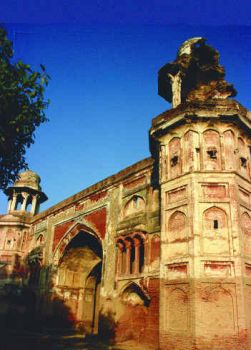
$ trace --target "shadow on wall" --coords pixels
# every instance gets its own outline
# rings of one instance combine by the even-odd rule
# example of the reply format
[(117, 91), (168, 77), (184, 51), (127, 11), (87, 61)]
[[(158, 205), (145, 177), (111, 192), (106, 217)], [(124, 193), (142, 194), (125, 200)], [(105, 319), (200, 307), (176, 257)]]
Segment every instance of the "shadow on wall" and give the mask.
[[(51, 266), (41, 266), (41, 249), (35, 248), (26, 258), (24, 263), (20, 263), (16, 258), (13, 268), (10, 270), (6, 264), (1, 270), (0, 309), (0, 331), (2, 336), (7, 331), (32, 331), (47, 332), (51, 329), (63, 329), (72, 330), (74, 327), (74, 318), (69, 308), (64, 303), (64, 301), (54, 295), (50, 296), (49, 290), (43, 293), (39, 292), (40, 272), (42, 269), (48, 272), (46, 276), (50, 276)], [(47, 281), (48, 287), (52, 286), (52, 281), (50, 277)]]
[[(0, 290), (0, 335), (4, 338), (8, 338), (11, 332), (21, 333), (26, 332), (30, 333), (35, 332), (46, 335), (60, 335), (79, 333), (86, 334), (85, 341), (89, 349), (97, 343), (110, 344), (114, 343), (116, 323), (111, 312), (104, 315), (100, 312), (98, 318), (98, 335), (92, 335), (87, 332), (76, 319), (70, 307), (66, 305), (64, 300), (54, 293), (52, 293), (54, 283), (53, 281), (54, 277), (53, 266), (45, 266), (41, 264), (41, 254), (37, 248), (26, 258), (26, 265), (16, 264), (11, 273), (8, 272), (8, 268), (5, 267), (1, 269), (2, 288)], [(41, 286), (45, 287), (42, 291)], [(82, 334), (82, 343), (84, 339)]]
[(89, 334), (85, 336), (85, 342), (89, 349), (93, 350), (110, 348), (110, 345), (112, 345), (115, 343), (116, 329), (117, 324), (116, 323), (112, 312), (109, 312), (103, 315), (100, 311), (99, 317), (98, 328), (98, 334)]
[[(49, 301), (38, 297), (33, 289), (29, 286), (25, 286), (21, 287), (13, 284), (6, 285), (0, 299), (0, 332), (3, 348), (0, 347), (1, 350), (9, 350), (16, 349), (16, 345), (19, 344), (19, 348), (25, 346), (25, 350), (32, 349), (46, 349), (50, 350), (75, 348), (78, 349), (101, 350), (109, 349), (115, 342), (116, 323), (113, 316), (110, 312), (104, 315), (100, 312), (98, 325), (99, 329), (99, 334), (87, 334), (83, 338), (76, 329), (76, 322), (70, 310), (59, 297)], [(43, 302), (46, 307), (46, 313), (43, 314), (37, 311), (43, 307)], [(73, 335), (77, 332), (78, 336), (64, 338), (65, 335)]]
[(20, 286), (13, 284), (7, 284), (2, 290), (0, 301), (0, 331), (3, 335), (4, 332), (9, 330), (14, 331), (29, 331), (50, 332), (50, 330), (65, 330), (69, 331), (74, 329), (74, 320), (70, 311), (63, 301), (58, 298), (54, 298), (50, 301), (46, 300), (46, 307), (49, 312), (45, 314), (38, 313), (38, 305), (44, 302), (43, 301), (30, 286)]

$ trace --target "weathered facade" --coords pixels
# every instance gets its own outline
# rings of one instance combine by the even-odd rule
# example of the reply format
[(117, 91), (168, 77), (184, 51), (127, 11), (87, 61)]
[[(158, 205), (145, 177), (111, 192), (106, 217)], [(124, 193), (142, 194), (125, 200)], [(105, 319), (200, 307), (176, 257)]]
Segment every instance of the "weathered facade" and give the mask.
[(164, 66), (159, 72), (159, 94), (173, 104), (173, 108), (153, 119), (149, 135), (151, 156), (116, 174), (84, 190), (43, 212), (38, 214), (38, 204), (46, 199), (39, 185), (40, 178), (31, 171), (24, 172), (14, 186), (6, 191), (9, 198), (8, 214), (0, 217), (0, 253), (2, 286), (11, 283), (28, 283), (35, 288), (40, 299), (39, 312), (48, 316), (54, 312), (51, 302), (55, 297), (63, 301), (76, 325), (97, 334), (101, 318), (113, 323), (117, 341), (133, 340), (151, 346), (156, 349), (190, 350), (223, 349), (251, 349), (251, 169), (250, 165), (251, 143), (250, 131), (251, 125), (251, 114), (236, 101), (228, 99), (236, 94), (233, 86), (224, 81), (224, 68), (218, 64), (218, 52), (206, 44), (203, 38), (193, 38), (182, 45), (175, 61)]

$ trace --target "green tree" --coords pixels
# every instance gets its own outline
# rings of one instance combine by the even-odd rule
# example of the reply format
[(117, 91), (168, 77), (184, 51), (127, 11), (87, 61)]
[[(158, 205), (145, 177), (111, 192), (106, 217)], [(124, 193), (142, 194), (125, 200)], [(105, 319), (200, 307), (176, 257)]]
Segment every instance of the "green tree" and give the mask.
[(49, 77), (45, 70), (44, 66), (40, 65), (40, 71), (33, 71), (29, 65), (24, 63), (20, 60), (16, 63), (13, 59), (13, 47), (12, 42), (8, 39), (6, 30), (0, 26), (0, 189), (4, 189), (13, 181), (17, 178), (17, 174), (23, 169), (28, 167), (25, 158), (26, 149), (30, 147), (34, 142), (35, 136), (35, 131), (38, 126), (48, 120), (45, 115), (45, 110), (48, 106), (49, 101), (45, 99), (44, 95), (45, 87), (48, 83)]

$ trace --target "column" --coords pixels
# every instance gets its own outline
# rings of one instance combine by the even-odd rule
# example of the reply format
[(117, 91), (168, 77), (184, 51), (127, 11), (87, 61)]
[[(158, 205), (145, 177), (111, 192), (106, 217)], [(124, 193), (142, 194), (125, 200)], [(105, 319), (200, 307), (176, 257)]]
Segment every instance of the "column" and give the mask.
[(12, 202), (10, 208), (11, 211), (15, 210), (16, 205), (17, 201), (17, 193), (13, 193)]
[(140, 240), (136, 239), (134, 239), (135, 253), (135, 260), (134, 269), (133, 273), (136, 274), (138, 274), (140, 271), (139, 266), (140, 268), (140, 247), (141, 243)]
[(31, 211), (31, 214), (35, 214), (36, 212), (37, 203), (38, 195), (33, 195), (32, 198), (32, 205), (30, 213)]
[(123, 265), (122, 258), (123, 258), (122, 254), (123, 256), (123, 251), (122, 251), (124, 247), (123, 247), (122, 243), (117, 243), (117, 267), (116, 265), (117, 269), (117, 275), (121, 275), (123, 273), (122, 269)]
[(29, 194), (27, 193), (22, 193), (23, 200), (21, 208), (22, 211), (25, 211), (26, 209), (27, 202), (29, 197)]
[(9, 197), (8, 202), (7, 213), (8, 211), (8, 214), (11, 209), (12, 199), (10, 198)]
[(131, 243), (127, 241), (126, 242), (126, 273), (127, 275), (130, 274), (130, 270), (131, 254)]

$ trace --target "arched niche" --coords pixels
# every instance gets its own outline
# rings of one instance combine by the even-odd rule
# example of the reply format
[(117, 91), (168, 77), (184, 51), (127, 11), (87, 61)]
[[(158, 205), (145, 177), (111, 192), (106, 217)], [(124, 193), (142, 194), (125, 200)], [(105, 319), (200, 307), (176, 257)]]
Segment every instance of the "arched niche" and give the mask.
[(239, 168), (242, 175), (247, 176), (249, 175), (249, 166), (250, 168), (248, 153), (248, 149), (244, 141), (241, 137), (238, 137), (238, 148), (239, 164)]
[(121, 299), (125, 304), (130, 305), (136, 306), (137, 305), (141, 305), (148, 306), (150, 302), (150, 300), (149, 296), (145, 294), (145, 293), (138, 284), (134, 283), (129, 283), (123, 290), (121, 293)]
[(166, 232), (168, 244), (165, 250), (162, 251), (163, 254), (169, 257), (178, 257), (186, 255), (188, 252), (188, 241), (189, 229), (188, 220), (186, 214), (178, 210), (174, 212), (169, 216), (166, 212), (167, 217), (166, 226)]
[(167, 302), (168, 306), (167, 312), (168, 318), (168, 329), (178, 331), (187, 331), (189, 323), (189, 307), (188, 303), (189, 301), (187, 291), (186, 291), (181, 288), (176, 288), (171, 290), (170, 289)]
[(187, 235), (186, 229), (187, 227), (187, 218), (185, 214), (183, 212), (179, 211), (176, 211), (170, 215), (168, 222), (168, 241), (171, 242), (175, 241), (176, 240), (185, 238)]
[(8, 229), (6, 234), (5, 241), (4, 249), (7, 250), (15, 250), (17, 246), (18, 240), (17, 234), (14, 230), (10, 229)]
[(199, 168), (199, 161), (200, 163), (199, 154), (199, 134), (192, 130), (188, 130), (184, 135), (183, 156), (183, 168), (184, 172), (190, 172), (194, 170), (198, 170)]
[(181, 160), (181, 141), (179, 137), (173, 137), (169, 142), (168, 146), (169, 162), (169, 167), (170, 177), (173, 178), (180, 175), (181, 173), (181, 165), (182, 167)]
[(141, 196), (135, 195), (126, 203), (126, 204), (124, 208), (124, 216), (128, 216), (135, 213), (146, 210), (145, 209), (145, 201)]
[(224, 288), (220, 286), (212, 289), (210, 287), (202, 293), (201, 317), (203, 326), (209, 333), (213, 332), (215, 334), (216, 329), (218, 333), (225, 332), (232, 332), (235, 327), (234, 316), (234, 307), (233, 298), (230, 292)]
[(222, 209), (214, 206), (205, 210), (203, 214), (203, 224), (204, 230), (209, 231), (216, 231), (214, 232), (220, 231), (224, 229), (227, 229), (227, 216), (226, 212)]
[(243, 234), (243, 240), (244, 252), (246, 255), (250, 255), (251, 253), (251, 219), (250, 215), (246, 212), (241, 215), (241, 227)]
[(219, 133), (214, 130), (210, 129), (203, 132), (203, 164), (204, 170), (220, 170), (221, 168), (221, 157), (220, 138)]
[(223, 132), (223, 137), (224, 143), (223, 141), (224, 149), (224, 153), (225, 169), (228, 170), (232, 170), (236, 169), (236, 165), (235, 146), (235, 138), (234, 134), (232, 130), (227, 130)]
[(228, 225), (228, 218), (226, 212), (222, 209), (214, 206), (209, 208), (203, 212), (203, 232), (202, 236), (203, 246), (203, 252), (206, 254), (210, 254), (214, 255), (221, 254), (229, 254), (230, 250), (230, 243)]
[(120, 294), (120, 305), (116, 332), (118, 341), (133, 340), (139, 342), (144, 342), (144, 339), (147, 335), (147, 325), (149, 310), (150, 299), (141, 288), (140, 286), (135, 283), (130, 283), (126, 286), (125, 286)]
[(186, 216), (183, 212), (179, 211), (175, 211), (169, 218), (168, 225), (168, 230), (172, 232), (173, 231), (180, 231), (184, 229), (185, 229), (186, 221)]

